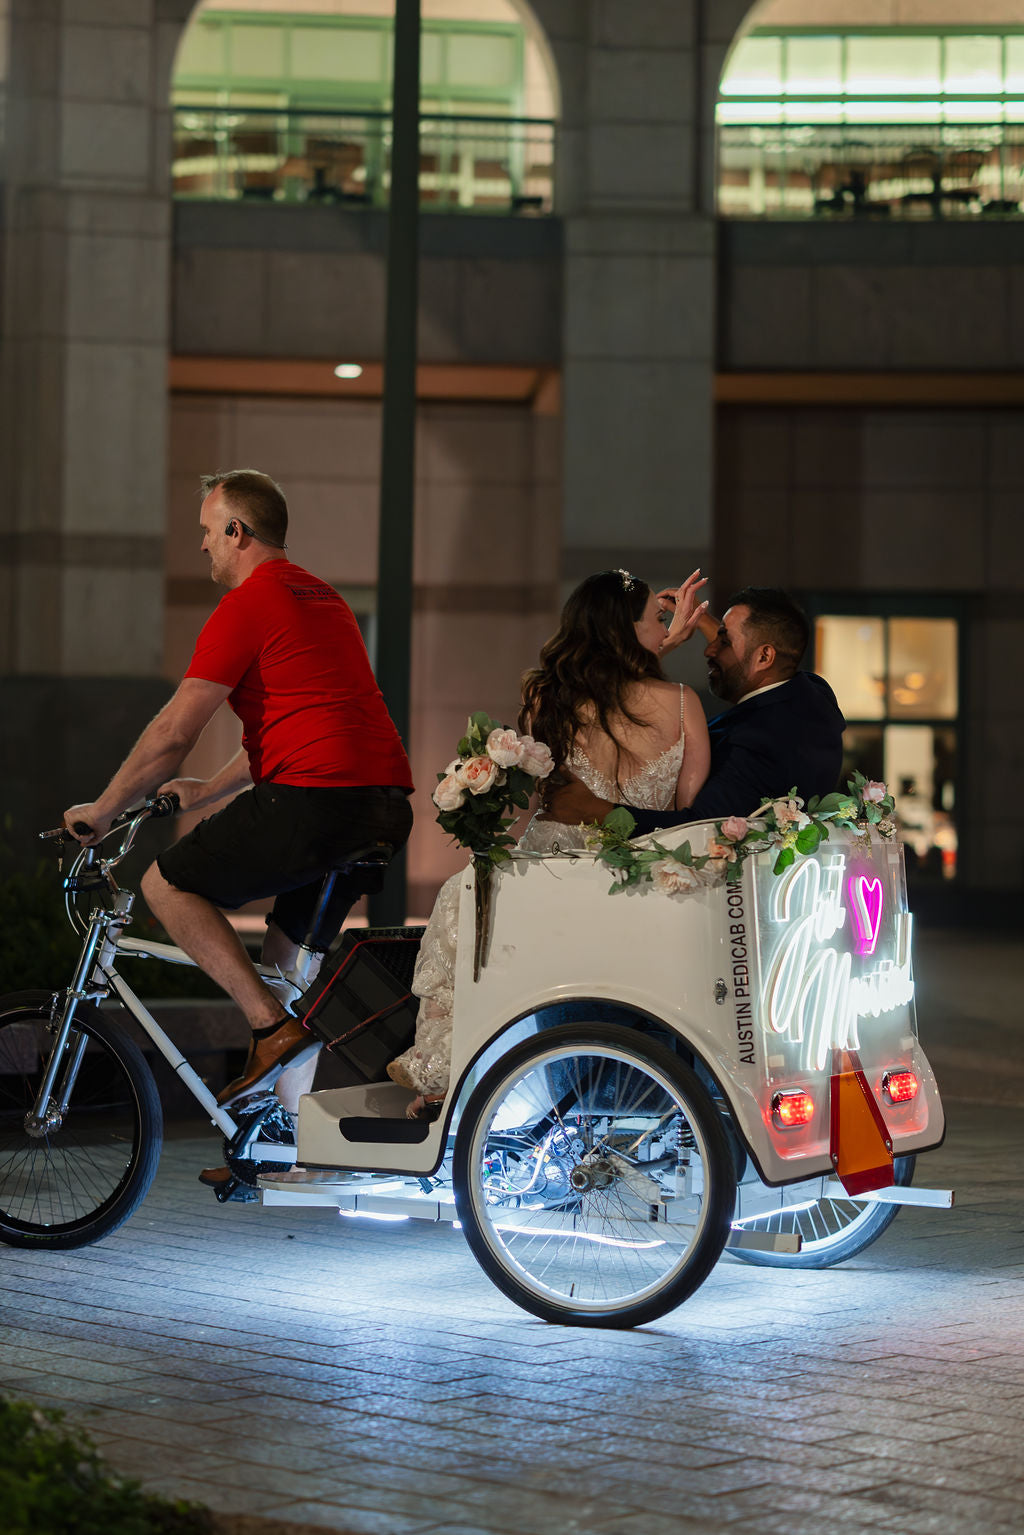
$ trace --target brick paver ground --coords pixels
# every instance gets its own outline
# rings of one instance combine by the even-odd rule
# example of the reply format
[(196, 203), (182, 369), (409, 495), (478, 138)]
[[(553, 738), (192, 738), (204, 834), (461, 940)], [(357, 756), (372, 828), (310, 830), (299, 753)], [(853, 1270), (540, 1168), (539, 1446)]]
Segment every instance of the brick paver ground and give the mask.
[(698, 1294), (666, 1320), (628, 1334), (550, 1327), (519, 1311), (488, 1284), (457, 1231), (415, 1223), (389, 1227), (339, 1218), (334, 1212), (221, 1207), (193, 1180), (218, 1144), (194, 1125), (174, 1129), (151, 1196), (124, 1229), (96, 1247), (55, 1255), (0, 1249), (5, 1285), (0, 1377), (4, 1390), (65, 1409), (94, 1436), (110, 1463), (156, 1490), (203, 1500), (216, 1510), (368, 1535), (570, 1535), (679, 1535), (720, 1529), (815, 1535), (838, 1528), (954, 1534), (1024, 1529), (1024, 1204), (1020, 1188), (1024, 1055), (1019, 1016), (1020, 945), (939, 935), (921, 943), (922, 1027), (947, 1098), (947, 1145), (919, 1162), (918, 1182), (958, 1188), (954, 1211), (905, 1210), (878, 1244), (844, 1267), (820, 1273), (777, 1272), (723, 1260)]

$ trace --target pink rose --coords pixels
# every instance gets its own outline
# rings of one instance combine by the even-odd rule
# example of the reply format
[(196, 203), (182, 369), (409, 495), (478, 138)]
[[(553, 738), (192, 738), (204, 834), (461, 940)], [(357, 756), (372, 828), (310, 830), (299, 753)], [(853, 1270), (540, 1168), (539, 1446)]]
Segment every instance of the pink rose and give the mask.
[(546, 778), (554, 769), (554, 760), (548, 746), (527, 735), (520, 738), (523, 749), (523, 755), (518, 765), (533, 777), (540, 779)]
[(741, 817), (733, 816), (726, 819), (721, 823), (720, 832), (723, 837), (732, 842), (739, 842), (745, 837), (749, 829), (748, 821)]
[(455, 810), (461, 806), (465, 798), (465, 790), (454, 773), (450, 771), (439, 782), (431, 797), (440, 810), (445, 811)]
[(487, 754), (501, 769), (519, 765), (524, 755), (524, 745), (513, 729), (499, 728), (489, 732), (486, 745)]
[(678, 894), (698, 887), (700, 883), (697, 872), (691, 867), (671, 858), (664, 858), (650, 865), (651, 880), (656, 890), (665, 894)]
[(707, 854), (713, 862), (735, 862), (737, 855), (735, 847), (728, 843), (723, 843), (710, 838), (707, 844)]
[(886, 797), (887, 790), (885, 783), (869, 780), (864, 786), (862, 792), (863, 798), (866, 802), (879, 803)]
[(485, 795), (499, 778), (500, 771), (497, 763), (487, 756), (475, 756), (463, 762), (455, 775), (460, 784), (474, 795)]
[(801, 818), (799, 806), (796, 800), (787, 800), (781, 799), (773, 803), (771, 808), (774, 813), (776, 821), (779, 827), (799, 822)]

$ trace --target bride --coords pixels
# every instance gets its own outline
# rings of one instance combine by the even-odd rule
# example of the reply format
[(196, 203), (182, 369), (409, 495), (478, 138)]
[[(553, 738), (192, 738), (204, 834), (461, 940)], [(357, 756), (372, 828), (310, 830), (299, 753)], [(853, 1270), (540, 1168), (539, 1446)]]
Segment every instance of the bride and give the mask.
[[(542, 647), (538, 666), (525, 675), (518, 729), (547, 744), (556, 762), (602, 799), (652, 811), (688, 807), (707, 776), (709, 761), (708, 729), (700, 703), (692, 688), (665, 680), (659, 658), (689, 637), (708, 607), (695, 599), (705, 581), (696, 570), (675, 593), (655, 595), (646, 583), (621, 569), (588, 576), (568, 598), (556, 634)], [(414, 1044), (387, 1067), (389, 1077), (417, 1094), (408, 1111), (413, 1117), (426, 1103), (442, 1098), (448, 1086), (459, 895), (462, 873), (452, 876), (440, 891), (420, 947), (412, 988), (420, 1003)], [(542, 813), (533, 818), (518, 846), (537, 853), (584, 846), (585, 829), (552, 820)]]

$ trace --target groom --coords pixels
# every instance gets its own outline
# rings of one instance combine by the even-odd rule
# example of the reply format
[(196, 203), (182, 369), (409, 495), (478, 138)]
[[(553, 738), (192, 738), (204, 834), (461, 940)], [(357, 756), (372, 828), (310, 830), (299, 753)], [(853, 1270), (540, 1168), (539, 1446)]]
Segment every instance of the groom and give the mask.
[[(732, 707), (709, 722), (711, 752), (709, 776), (688, 810), (658, 812), (629, 809), (637, 824), (636, 835), (693, 821), (750, 814), (765, 796), (782, 797), (794, 786), (803, 800), (835, 790), (841, 766), (844, 720), (833, 693), (824, 678), (797, 669), (810, 637), (806, 616), (784, 591), (748, 586), (733, 596), (721, 621), (706, 616), (702, 621), (710, 691)], [(544, 808), (552, 818), (572, 824), (600, 822), (612, 807), (573, 779), (549, 791)], [(677, 593), (670, 589), (657, 594), (664, 609), (674, 607)]]

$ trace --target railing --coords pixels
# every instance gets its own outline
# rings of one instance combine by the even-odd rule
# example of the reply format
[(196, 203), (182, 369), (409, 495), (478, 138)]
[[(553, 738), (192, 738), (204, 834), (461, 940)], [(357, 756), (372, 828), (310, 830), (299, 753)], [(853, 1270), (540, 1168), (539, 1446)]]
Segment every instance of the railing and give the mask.
[(1024, 124), (790, 126), (723, 126), (719, 127), (718, 184), (719, 213), (724, 217), (945, 218), (1020, 216), (1024, 199)]
[[(173, 192), (179, 198), (380, 206), (387, 204), (390, 181), (391, 119), (387, 113), (297, 112), (263, 108), (218, 108), (177, 106), (174, 111)], [(420, 203), (424, 209), (545, 214), (552, 211), (554, 124), (551, 120), (489, 117), (424, 115), (420, 123)]]

